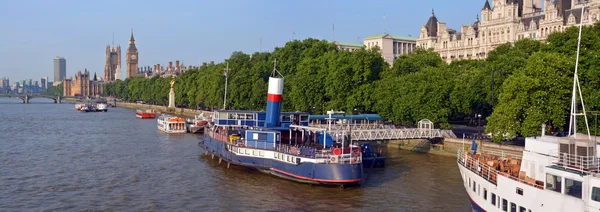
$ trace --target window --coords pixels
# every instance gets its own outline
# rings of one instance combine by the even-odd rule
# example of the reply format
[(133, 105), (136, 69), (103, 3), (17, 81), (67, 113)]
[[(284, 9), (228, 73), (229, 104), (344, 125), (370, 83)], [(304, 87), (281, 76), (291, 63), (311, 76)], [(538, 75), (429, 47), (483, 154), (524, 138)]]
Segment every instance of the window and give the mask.
[(487, 191), (484, 187), (484, 191), (483, 194), (484, 200), (487, 200)]
[(479, 184), (478, 187), (478, 192), (477, 192), (480, 197), (481, 194), (481, 189)]
[(574, 197), (581, 198), (582, 198), (582, 182), (565, 178), (565, 190), (566, 194)]
[(472, 185), (473, 192), (476, 192), (476, 183), (477, 182), (473, 181), (473, 187)]
[(519, 212), (526, 212), (526, 209), (524, 207), (520, 206), (519, 208)]
[(552, 175), (551, 174), (547, 174), (546, 177), (546, 189), (549, 190), (555, 191), (561, 193), (562, 193), (562, 185), (561, 181), (562, 181), (561, 177)]
[(511, 212), (516, 212), (517, 207), (515, 203), (511, 203), (510, 206), (511, 204)]
[(591, 199), (595, 201), (600, 202), (600, 188), (597, 187), (593, 187), (592, 192)]
[[(491, 201), (492, 205), (494, 205), (495, 207), (496, 203), (496, 195), (493, 193), (491, 193)], [(600, 194), (600, 192), (598, 193)], [(598, 196), (600, 197), (600, 195)]]
[(518, 188), (517, 186), (516, 191), (516, 193), (522, 196), (523, 194), (523, 189), (522, 188)]
[(507, 211), (508, 203), (506, 199), (502, 199), (502, 209), (503, 211)]

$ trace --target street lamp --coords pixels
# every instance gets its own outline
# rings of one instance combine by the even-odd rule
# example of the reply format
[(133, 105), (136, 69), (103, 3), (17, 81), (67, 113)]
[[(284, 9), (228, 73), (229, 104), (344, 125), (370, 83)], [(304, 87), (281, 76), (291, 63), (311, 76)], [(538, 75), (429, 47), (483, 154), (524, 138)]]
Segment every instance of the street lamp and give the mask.
[(481, 114), (476, 114), (476, 116), (478, 119), (478, 128), (477, 126), (478, 132), (478, 137), (481, 137), (481, 131), (480, 127), (481, 123)]

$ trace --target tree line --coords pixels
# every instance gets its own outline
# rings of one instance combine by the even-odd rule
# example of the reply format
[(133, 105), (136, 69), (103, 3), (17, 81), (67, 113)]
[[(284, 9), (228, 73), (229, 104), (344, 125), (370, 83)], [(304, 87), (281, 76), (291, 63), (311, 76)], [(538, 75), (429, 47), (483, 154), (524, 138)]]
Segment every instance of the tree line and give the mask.
[[(339, 50), (331, 42), (309, 38), (302, 41), (297, 40), (291, 41), (271, 52), (258, 52), (251, 54), (236, 51), (222, 63), (204, 65), (186, 72), (175, 78), (176, 104), (180, 107), (221, 109), (223, 105), (225, 79), (224, 70), (229, 63), (227, 99), (226, 104), (227, 109), (246, 110), (264, 110), (266, 106), (267, 83), (276, 58), (278, 71), (285, 77), (283, 111), (305, 111), (320, 115), (329, 109), (358, 113), (377, 113), (385, 119), (401, 125), (415, 126), (420, 119), (428, 119), (436, 123), (437, 127), (450, 128), (449, 123), (458, 122), (476, 123), (478, 113), (485, 123), (486, 133), (492, 133), (496, 141), (500, 141), (501, 135), (516, 136), (532, 136), (541, 132), (541, 124), (546, 123), (552, 131), (563, 131), (568, 120), (577, 43), (578, 28), (572, 27), (562, 32), (554, 32), (543, 42), (527, 39), (501, 45), (489, 53), (486, 60), (457, 60), (448, 64), (433, 50), (419, 49), (397, 58), (391, 67), (385, 62), (376, 48), (351, 51)], [(597, 111), (600, 107), (600, 78), (598, 56), (600, 49), (600, 25), (583, 27), (579, 68), (579, 75), (587, 111)], [(137, 77), (105, 85), (105, 94), (131, 101), (141, 100), (161, 105), (168, 104), (169, 83), (172, 78), (153, 77), (149, 79)], [(585, 127), (582, 119), (578, 127)]]

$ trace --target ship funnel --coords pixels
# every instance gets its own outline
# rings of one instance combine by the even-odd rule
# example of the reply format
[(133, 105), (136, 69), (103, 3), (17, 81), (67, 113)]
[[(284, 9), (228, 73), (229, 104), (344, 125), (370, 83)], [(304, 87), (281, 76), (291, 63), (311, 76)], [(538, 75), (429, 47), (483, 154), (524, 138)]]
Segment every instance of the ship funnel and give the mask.
[[(279, 73), (275, 67), (274, 68), (272, 75), (269, 77), (268, 88), (267, 104), (266, 115), (265, 121), (266, 127), (276, 127), (280, 126), (280, 118), (282, 99), (284, 80), (282, 76)], [(278, 78), (277, 74), (280, 76)], [(276, 60), (275, 65), (276, 67)]]

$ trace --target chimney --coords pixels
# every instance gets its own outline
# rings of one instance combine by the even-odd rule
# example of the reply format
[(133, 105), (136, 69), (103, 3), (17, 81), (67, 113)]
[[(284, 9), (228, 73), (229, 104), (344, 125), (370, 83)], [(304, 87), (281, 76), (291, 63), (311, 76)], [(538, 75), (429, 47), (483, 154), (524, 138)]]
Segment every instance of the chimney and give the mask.
[(214, 65), (214, 61), (210, 61), (210, 65)]
[(168, 64), (168, 70), (173, 70), (172, 64), (173, 65), (171, 60)]
[(188, 67), (188, 70), (193, 68), (192, 67), (190, 64)]
[(180, 65), (179, 60), (176, 60), (175, 63), (175, 68), (179, 70), (180, 69)]

